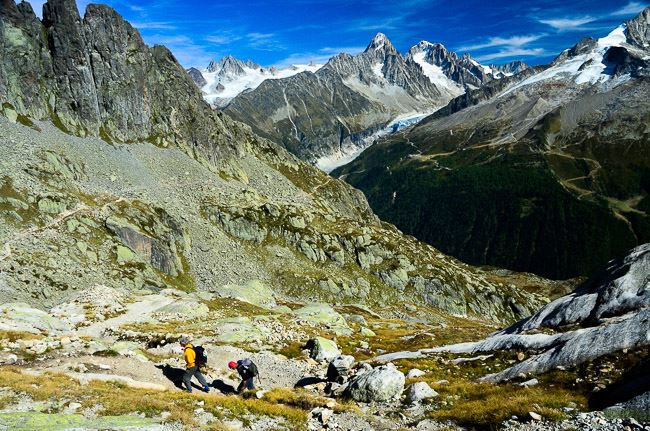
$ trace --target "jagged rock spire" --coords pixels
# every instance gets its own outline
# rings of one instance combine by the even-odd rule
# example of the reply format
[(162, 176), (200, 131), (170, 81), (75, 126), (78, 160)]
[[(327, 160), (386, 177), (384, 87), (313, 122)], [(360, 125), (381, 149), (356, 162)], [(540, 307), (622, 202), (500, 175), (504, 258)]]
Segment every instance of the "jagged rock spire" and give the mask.
[(626, 29), (628, 42), (641, 48), (646, 49), (650, 48), (650, 7), (646, 7), (641, 13), (634, 18), (626, 22)]

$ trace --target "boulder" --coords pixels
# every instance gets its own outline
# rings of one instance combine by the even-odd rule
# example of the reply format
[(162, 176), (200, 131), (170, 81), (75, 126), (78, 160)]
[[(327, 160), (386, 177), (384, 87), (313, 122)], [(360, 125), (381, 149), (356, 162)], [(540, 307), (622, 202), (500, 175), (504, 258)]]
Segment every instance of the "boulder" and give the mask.
[(231, 344), (232, 343), (240, 343), (261, 342), (267, 339), (269, 335), (269, 331), (259, 325), (254, 325), (248, 317), (240, 317), (221, 320), (217, 323), (218, 332), (217, 341), (221, 343)]
[(342, 384), (346, 381), (349, 376), (350, 370), (353, 366), (355, 362), (354, 357), (349, 355), (341, 355), (336, 357), (329, 363), (326, 376), (328, 381), (337, 383)]
[(23, 303), (5, 303), (0, 306), (0, 330), (36, 333), (45, 332), (52, 334), (68, 331), (72, 328), (67, 323), (41, 310), (33, 308), (27, 304)]
[(391, 363), (378, 367), (356, 376), (350, 383), (347, 389), (346, 394), (354, 400), (362, 402), (386, 402), (399, 397), (403, 393), (405, 382), (405, 376)]
[(174, 317), (179, 316), (190, 319), (205, 316), (209, 313), (209, 309), (206, 305), (194, 300), (188, 299), (181, 299), (159, 308), (154, 312), (158, 315), (167, 315), (167, 317)]
[(310, 351), (310, 358), (319, 361), (326, 361), (331, 360), (342, 354), (334, 341), (321, 337), (317, 337), (308, 341), (306, 346)]
[(142, 362), (148, 362), (148, 358), (145, 356), (137, 343), (129, 341), (119, 341), (111, 346), (110, 350), (115, 352), (122, 356), (130, 357), (134, 357)]
[(217, 292), (219, 296), (223, 297), (232, 298), (259, 306), (271, 308), (278, 306), (275, 300), (275, 295), (272, 289), (265, 285), (259, 280), (253, 280), (244, 285), (239, 285), (229, 284), (224, 286)]
[(416, 404), (422, 402), (423, 400), (433, 398), (438, 396), (438, 393), (433, 389), (425, 382), (416, 382), (410, 386), (407, 390), (406, 398), (409, 403)]
[(420, 377), (426, 374), (425, 372), (419, 369), (415, 368), (410, 370), (409, 370), (406, 376), (407, 379), (410, 379)]
[(0, 352), (0, 365), (12, 365), (18, 362), (18, 358), (15, 354), (7, 353)]
[(334, 310), (330, 305), (323, 303), (312, 303), (293, 311), (295, 315), (299, 318), (315, 325), (322, 325), (334, 331), (338, 335), (350, 335), (352, 332), (343, 316)]

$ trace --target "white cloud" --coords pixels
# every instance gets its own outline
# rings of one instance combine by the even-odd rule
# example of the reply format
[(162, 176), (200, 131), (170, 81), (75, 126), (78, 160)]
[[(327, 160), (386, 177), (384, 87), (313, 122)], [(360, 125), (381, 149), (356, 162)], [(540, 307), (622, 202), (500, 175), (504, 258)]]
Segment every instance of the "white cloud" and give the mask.
[(150, 21), (146, 21), (140, 22), (132, 21), (131, 24), (134, 27), (141, 30), (146, 29), (173, 30), (178, 28), (170, 22)]
[(545, 36), (545, 34), (540, 34), (536, 35), (526, 35), (506, 37), (490, 37), (487, 42), (483, 43), (465, 46), (458, 48), (459, 51), (468, 51), (481, 50), (487, 48), (502, 46), (517, 47), (522, 47)]
[(544, 19), (538, 21), (542, 23), (553, 27), (556, 31), (561, 32), (571, 31), (578, 30), (582, 30), (584, 25), (592, 22), (597, 20), (596, 18), (589, 16), (584, 16), (582, 17), (568, 18), (548, 19)]
[(315, 52), (295, 53), (282, 60), (276, 64), (279, 67), (285, 67), (294, 64), (308, 64), (312, 62), (316, 64), (325, 64), (331, 57), (341, 53), (347, 53), (353, 55), (357, 54), (363, 51), (366, 47), (325, 47)]
[(534, 48), (530, 49), (520, 48), (507, 48), (494, 53), (487, 54), (476, 57), (476, 61), (482, 62), (489, 61), (497, 59), (506, 58), (523, 57), (525, 56), (536, 57), (549, 54), (542, 48)]
[(633, 15), (639, 13), (649, 5), (638, 2), (631, 2), (622, 8), (611, 13), (612, 16), (629, 15)]
[(242, 39), (242, 36), (231, 34), (217, 34), (213, 35), (209, 35), (205, 37), (205, 40), (214, 44), (221, 45), (227, 45)]
[(252, 49), (263, 51), (273, 51), (282, 50), (285, 48), (283, 44), (277, 40), (275, 33), (267, 33), (251, 32), (246, 35), (246, 37), (248, 40), (248, 46)]

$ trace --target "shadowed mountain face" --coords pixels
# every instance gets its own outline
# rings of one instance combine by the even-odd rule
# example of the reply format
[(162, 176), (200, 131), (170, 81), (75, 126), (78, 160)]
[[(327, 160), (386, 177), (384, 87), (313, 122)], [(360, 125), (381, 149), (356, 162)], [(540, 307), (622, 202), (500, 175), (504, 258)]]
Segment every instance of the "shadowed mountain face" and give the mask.
[(635, 245), (650, 240), (650, 129), (650, 72), (648, 34), (650, 8), (601, 40), (587, 39), (563, 53), (546, 68), (529, 69), (514, 77), (492, 82), (476, 90), (468, 92), (416, 126), (384, 140), (367, 150), (356, 160), (333, 173), (365, 192), (373, 209), (385, 220), (452, 255), (474, 264), (486, 264), (533, 272), (555, 278), (587, 275), (605, 262)]

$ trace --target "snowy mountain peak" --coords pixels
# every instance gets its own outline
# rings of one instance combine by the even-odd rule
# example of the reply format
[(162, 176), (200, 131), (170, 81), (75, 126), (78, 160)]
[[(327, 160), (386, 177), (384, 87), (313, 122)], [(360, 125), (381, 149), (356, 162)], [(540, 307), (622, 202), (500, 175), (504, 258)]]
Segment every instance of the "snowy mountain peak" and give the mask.
[(429, 51), (435, 47), (435, 44), (425, 40), (422, 40), (417, 44), (411, 47), (408, 52), (407, 55), (409, 54), (413, 55), (417, 53)]
[(600, 85), (605, 83), (616, 86), (642, 73), (650, 63), (650, 46), (647, 41), (650, 34), (650, 8), (647, 8), (635, 18), (617, 27), (606, 36), (598, 39), (585, 38), (573, 47), (564, 51), (554, 59), (549, 68), (530, 77), (505, 91), (503, 95), (509, 94), (520, 88), (531, 85), (543, 85), (548, 82), (554, 82), (574, 83), (580, 85)]
[(243, 91), (253, 89), (260, 85), (265, 79), (276, 79), (285, 78), (306, 71), (314, 72), (319, 69), (321, 65), (311, 63), (307, 65), (293, 65), (283, 68), (272, 66), (267, 68), (249, 60), (243, 61), (229, 55), (217, 61), (211, 61), (206, 69), (199, 71), (187, 71), (201, 89), (207, 102), (222, 106)]
[(259, 65), (249, 60), (242, 61), (230, 55), (227, 55), (219, 60), (210, 62), (207, 68), (207, 72), (220, 72), (224, 75), (229, 75), (240, 76), (245, 74), (244, 68), (257, 69), (262, 68)]
[(380, 32), (376, 34), (367, 47), (365, 52), (374, 51), (385, 51), (395, 53), (396, 51), (394, 47), (386, 35)]

